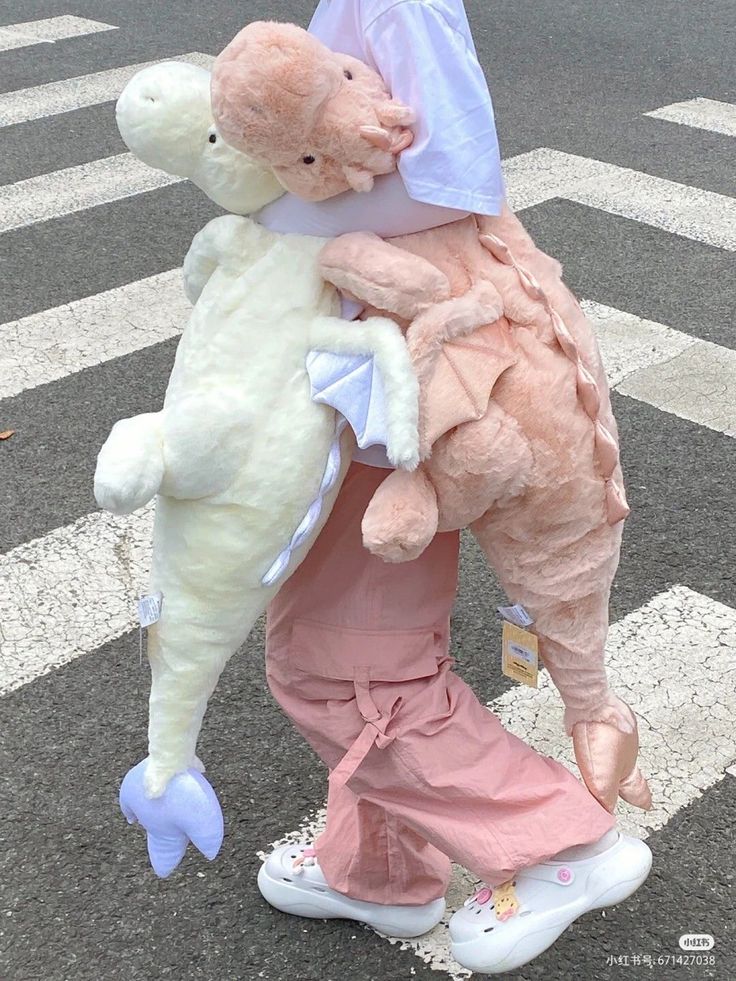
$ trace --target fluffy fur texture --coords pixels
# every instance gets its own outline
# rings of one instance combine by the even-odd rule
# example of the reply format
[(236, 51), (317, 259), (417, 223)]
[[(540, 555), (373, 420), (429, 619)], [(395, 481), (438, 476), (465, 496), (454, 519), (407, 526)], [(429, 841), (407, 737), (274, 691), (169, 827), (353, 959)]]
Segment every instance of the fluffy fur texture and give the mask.
[[(335, 410), (312, 401), (305, 363), (311, 349), (373, 355), (386, 390), (390, 454), (400, 466), (415, 466), (418, 459), (418, 391), (404, 340), (394, 322), (374, 317), (348, 332), (340, 318), (338, 293), (320, 277), (318, 254), (325, 240), (273, 234), (246, 217), (230, 215), (214, 219), (195, 237), (184, 264), (185, 287), (195, 309), (181, 339), (162, 410), (117, 422), (99, 455), (94, 487), (99, 505), (117, 513), (129, 513), (157, 495), (150, 589), (164, 593), (162, 617), (149, 631), (149, 655), (152, 671), (146, 792), (160, 796), (171, 777), (194, 765), (196, 741), (207, 701), (228, 658), (241, 644), (277, 589), (262, 587), (261, 579), (317, 497), (336, 427)], [(126, 140), (144, 158), (182, 176), (191, 172), (186, 145), (208, 131), (209, 88), (200, 84), (201, 73), (178, 64), (146, 69), (122, 95), (119, 115)], [(253, 197), (248, 200), (247, 181), (234, 180), (241, 210), (260, 207), (271, 183), (269, 175), (240, 154), (244, 171), (253, 178)], [(343, 437), (343, 474), (352, 453), (353, 443), (347, 432)], [(319, 526), (293, 559), (292, 572), (318, 533)], [(224, 186), (214, 164), (207, 164), (215, 189)], [(340, 480), (322, 509), (321, 522), (327, 517)], [(138, 96), (155, 85), (156, 102)], [(230, 149), (228, 173), (238, 169)], [(209, 187), (200, 167), (201, 187)]]
[[(559, 265), (537, 250), (518, 220), (508, 211), (498, 218), (475, 218), (383, 243), (373, 236), (353, 235), (336, 239), (322, 251), (323, 275), (370, 305), (370, 312), (393, 316), (406, 327), (408, 344), (420, 382), (420, 447), (425, 460), (416, 473), (389, 475), (369, 506), (363, 524), (365, 546), (390, 562), (416, 558), (438, 531), (470, 527), (512, 601), (523, 604), (534, 617), (542, 658), (564, 700), (566, 731), (571, 732), (582, 776), (594, 795), (611, 809), (618, 796), (646, 809), (651, 803), (648, 787), (635, 764), (639, 741), (633, 712), (607, 686), (605, 655), (610, 588), (618, 563), (623, 517), (627, 514), (608, 389), (591, 326), (562, 282)], [(417, 283), (435, 283), (434, 303), (414, 302)], [(439, 289), (427, 265), (446, 277)], [(405, 252), (402, 263), (395, 262), (398, 247)], [(402, 275), (391, 282), (391, 270), (399, 268)]]
[(391, 100), (382, 79), (361, 62), (349, 56), (334, 54), (315, 38), (294, 25), (255, 21), (243, 29), (220, 54), (214, 64), (212, 80), (212, 105), (218, 129), (232, 146), (269, 165), (287, 190), (309, 200), (323, 200), (348, 189), (370, 191), (375, 176), (395, 170), (397, 154), (411, 143), (413, 114), (409, 108)]
[[(499, 218), (473, 218), (385, 243), (371, 235), (350, 235), (336, 239), (321, 253), (324, 277), (377, 312), (392, 316), (404, 327), (421, 386), (420, 436), (424, 465), (415, 473), (389, 475), (369, 508), (363, 524), (365, 545), (390, 562), (415, 558), (438, 531), (470, 526), (512, 601), (524, 604), (534, 618), (543, 659), (564, 700), (566, 729), (574, 734), (581, 770), (591, 791), (610, 808), (619, 793), (637, 806), (650, 807), (649, 791), (635, 764), (638, 746), (634, 713), (608, 689), (604, 660), (610, 587), (618, 562), (623, 518), (628, 514), (618, 456), (617, 431), (593, 330), (562, 281), (560, 265), (537, 249), (519, 221), (507, 210)], [(266, 120), (279, 118), (278, 86), (283, 64), (266, 54), (251, 68), (247, 104), (260, 106), (259, 155), (264, 160), (281, 160), (280, 136), (274, 137), (272, 158)], [(284, 119), (301, 119), (304, 128), (317, 118), (309, 99), (333, 76), (334, 54), (324, 55), (322, 77), (313, 38), (289, 28), (290, 65), (301, 50), (309, 67), (309, 84), (301, 95), (295, 90)], [(329, 117), (299, 134), (316, 153), (329, 145), (333, 160), (343, 143), (330, 144)], [(616, 738), (585, 738), (591, 726), (608, 727)], [(335, 125), (339, 132), (358, 123), (352, 114)], [(270, 38), (287, 36), (283, 25), (270, 25)], [(311, 197), (303, 172), (296, 193)], [(231, 85), (232, 99), (238, 100), (238, 86)]]
[(209, 95), (211, 76), (205, 69), (185, 63), (172, 62), (151, 66), (140, 71), (127, 84), (116, 105), (116, 120), (123, 140), (134, 155), (150, 166), (189, 179), (222, 208), (235, 214), (250, 214), (277, 198), (284, 190), (269, 168), (250, 159), (227, 144), (216, 130), (212, 114)]

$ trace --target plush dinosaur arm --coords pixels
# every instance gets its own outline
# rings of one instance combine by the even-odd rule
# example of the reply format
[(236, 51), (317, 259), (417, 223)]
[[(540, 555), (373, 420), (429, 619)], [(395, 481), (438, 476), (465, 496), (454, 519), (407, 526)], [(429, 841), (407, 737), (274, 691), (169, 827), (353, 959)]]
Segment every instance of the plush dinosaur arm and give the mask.
[(406, 337), (410, 355), (421, 386), (421, 456), (426, 458), (434, 441), (445, 432), (465, 421), (478, 420), (486, 410), (496, 378), (517, 359), (508, 335), (497, 322), (503, 313), (502, 299), (493, 284), (485, 280), (478, 281), (464, 294), (453, 298), (446, 275), (429, 261), (366, 233), (355, 233), (338, 237), (320, 252), (321, 273), (326, 279), (356, 299), (410, 322)]
[(320, 270), (323, 277), (338, 288), (375, 309), (384, 310), (404, 320), (411, 320), (435, 303), (450, 298), (450, 286), (446, 276), (430, 262), (384, 241), (372, 233), (358, 232), (340, 236), (325, 246), (320, 255)]
[(219, 265), (226, 261), (228, 256), (237, 256), (239, 260), (246, 259), (250, 255), (256, 255), (260, 249), (273, 234), (249, 218), (235, 215), (225, 215), (212, 220), (195, 235), (185, 258), (183, 266), (184, 290), (191, 303), (195, 304), (213, 273)]

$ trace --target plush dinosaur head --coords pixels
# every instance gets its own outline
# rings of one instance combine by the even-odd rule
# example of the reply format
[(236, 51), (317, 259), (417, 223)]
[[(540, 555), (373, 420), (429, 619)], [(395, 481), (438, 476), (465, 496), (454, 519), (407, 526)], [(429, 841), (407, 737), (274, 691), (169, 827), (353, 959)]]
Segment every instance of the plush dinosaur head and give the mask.
[(219, 206), (232, 213), (244, 215), (253, 213), (282, 194), (283, 189), (270, 168), (226, 144), (215, 127), (210, 100), (210, 72), (187, 63), (171, 62), (150, 66), (137, 73), (125, 87), (116, 105), (117, 124), (123, 140), (134, 155), (150, 166), (192, 181)]
[(271, 166), (284, 187), (305, 200), (322, 200), (348, 190), (369, 191), (375, 176), (395, 170), (397, 154), (411, 144), (413, 112), (406, 107), (392, 100), (380, 76), (365, 64), (349, 56), (334, 53), (314, 37), (295, 25), (270, 22), (253, 22), (243, 29), (215, 60), (212, 77), (212, 107), (219, 133), (234, 147)]

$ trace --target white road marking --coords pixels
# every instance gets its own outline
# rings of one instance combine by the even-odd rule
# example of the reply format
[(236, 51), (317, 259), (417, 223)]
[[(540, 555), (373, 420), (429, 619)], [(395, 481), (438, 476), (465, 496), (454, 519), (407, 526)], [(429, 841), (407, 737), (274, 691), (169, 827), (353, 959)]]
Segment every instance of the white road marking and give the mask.
[(714, 430), (736, 437), (736, 351), (696, 338), (667, 326), (589, 301), (583, 301), (582, 306), (594, 324), (609, 382), (617, 391), (660, 409)]
[[(632, 706), (639, 720), (642, 770), (648, 775), (655, 805), (651, 812), (642, 812), (622, 803), (621, 824), (626, 832), (643, 836), (664, 826), (675, 813), (693, 801), (719, 780), (736, 756), (736, 660), (732, 657), (736, 642), (736, 610), (683, 586), (674, 586), (612, 625), (609, 636), (607, 662), (611, 686)], [(562, 733), (560, 701), (546, 674), (540, 690), (512, 688), (491, 705), (505, 726), (545, 754), (558, 759), (573, 768), (570, 741)]]
[(736, 198), (688, 186), (612, 164), (547, 148), (540, 148), (507, 160), (504, 165), (510, 206), (517, 211), (540, 204), (556, 197), (566, 199), (649, 225), (688, 238), (731, 251), (736, 250)]
[(660, 409), (732, 437), (736, 437), (736, 351), (704, 341), (698, 341), (671, 360), (634, 372), (616, 387), (618, 391)]
[(136, 282), (0, 325), (0, 400), (108, 360), (128, 354), (176, 335), (184, 328), (191, 312), (191, 305), (184, 294), (180, 269), (175, 269)]
[[(0, 400), (180, 334), (188, 319), (191, 309), (181, 287), (181, 272), (177, 269), (0, 325)], [(599, 303), (583, 300), (581, 305), (594, 324), (609, 382), (615, 390), (665, 411), (732, 436), (736, 435), (736, 352), (696, 338), (672, 328)]]
[(93, 513), (33, 541), (23, 544), (0, 556), (0, 695), (6, 694), (95, 649), (133, 628), (137, 624), (135, 602), (146, 581), (150, 560), (152, 521), (152, 508), (126, 518), (119, 518), (104, 512)]
[(0, 26), (0, 52), (43, 43), (52, 43), (61, 40), (118, 29), (116, 26), (70, 15), (65, 15), (40, 20), (8, 25)]
[(736, 105), (703, 98), (697, 98), (676, 103), (645, 113), (646, 116), (730, 136), (736, 136)]
[(660, 323), (644, 319), (623, 311), (588, 300), (582, 300), (581, 305), (594, 327), (610, 387), (616, 387), (636, 371), (671, 360), (698, 342), (697, 338)]
[[(640, 765), (650, 781), (655, 807), (649, 812), (638, 811), (625, 804), (620, 805), (619, 826), (626, 832), (643, 838), (666, 824), (678, 811), (700, 797), (704, 791), (723, 778), (724, 772), (736, 756), (736, 662), (732, 656), (736, 643), (736, 610), (682, 586), (676, 586), (658, 595), (611, 627), (608, 645), (608, 665), (612, 688), (621, 693), (638, 715), (641, 741)], [(563, 734), (561, 701), (545, 673), (538, 691), (517, 685), (488, 705), (508, 729), (545, 755), (553, 757), (575, 772), (570, 740)], [(446, 924), (452, 914), (476, 887), (478, 881), (463, 868), (456, 867), (447, 898), (445, 921), (428, 934), (415, 940), (389, 940), (418, 955), (432, 969), (445, 972), (457, 981), (471, 974), (452, 961)], [(278, 842), (312, 840), (324, 827), (325, 809)]]
[(52, 219), (179, 182), (183, 179), (152, 168), (129, 153), (123, 153), (80, 165), (52, 172), (0, 187), (0, 233)]
[[(556, 197), (562, 197), (721, 248), (736, 250), (736, 199), (683, 185), (602, 162), (543, 148), (510, 159), (505, 165), (511, 206), (518, 211)], [(0, 232), (105, 203), (181, 180), (151, 169), (128, 154), (121, 154), (0, 187)]]
[[(0, 127), (26, 122), (115, 100), (131, 77), (142, 69), (159, 62), (155, 61), (125, 66), (0, 94)], [(210, 69), (215, 58), (211, 55), (194, 52), (163, 60), (186, 62)]]

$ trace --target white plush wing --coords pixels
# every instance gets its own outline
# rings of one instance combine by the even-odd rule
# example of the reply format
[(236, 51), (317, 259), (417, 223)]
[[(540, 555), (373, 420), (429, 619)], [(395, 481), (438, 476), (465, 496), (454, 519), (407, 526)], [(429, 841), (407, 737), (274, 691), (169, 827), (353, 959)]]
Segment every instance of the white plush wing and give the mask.
[(312, 536), (322, 513), (324, 498), (334, 485), (341, 468), (340, 439), (346, 423), (350, 425), (361, 448), (387, 444), (387, 416), (384, 386), (373, 355), (350, 355), (315, 350), (309, 352), (306, 362), (313, 401), (331, 406), (339, 413), (334, 438), (318, 493), (286, 547), (273, 563), (262, 579), (263, 586), (271, 586), (283, 580), (290, 566), (293, 552)]
[(387, 446), (387, 413), (385, 392), (381, 374), (372, 355), (352, 355), (323, 351), (311, 351), (307, 357), (306, 365), (311, 384), (313, 401), (332, 406), (346, 419), (355, 433), (359, 447), (363, 449), (375, 445)]

